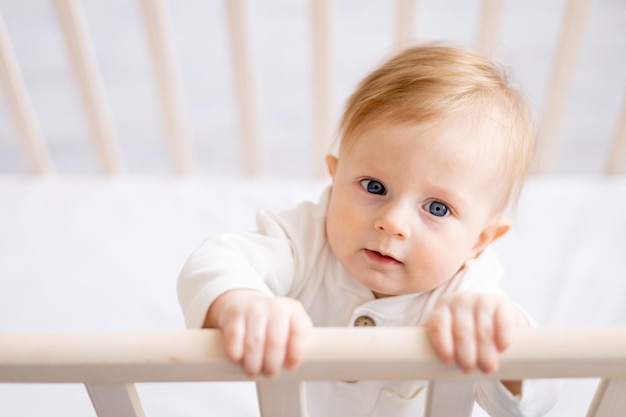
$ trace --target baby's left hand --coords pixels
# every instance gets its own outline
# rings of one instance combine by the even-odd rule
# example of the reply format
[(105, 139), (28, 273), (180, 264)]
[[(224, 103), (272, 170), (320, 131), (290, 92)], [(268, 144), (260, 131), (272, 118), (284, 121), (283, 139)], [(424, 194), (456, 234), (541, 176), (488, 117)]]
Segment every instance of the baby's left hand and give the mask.
[(447, 295), (441, 297), (425, 324), (432, 344), (437, 355), (446, 363), (451, 364), (455, 362), (465, 372), (471, 372), (477, 368), (486, 373), (491, 373), (498, 369), (500, 353), (509, 346), (518, 328), (530, 326), (527, 319), (518, 307), (508, 299), (493, 295), (470, 293), (456, 293)]

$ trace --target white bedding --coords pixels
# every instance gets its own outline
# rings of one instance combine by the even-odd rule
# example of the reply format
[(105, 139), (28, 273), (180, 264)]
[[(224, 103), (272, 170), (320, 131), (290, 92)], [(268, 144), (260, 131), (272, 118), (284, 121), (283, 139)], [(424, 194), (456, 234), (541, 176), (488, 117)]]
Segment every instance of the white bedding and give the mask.
[[(183, 322), (176, 299), (175, 285), (178, 271), (193, 248), (209, 235), (226, 230), (251, 230), (254, 226), (254, 213), (258, 208), (285, 209), (303, 199), (316, 199), (325, 183), (266, 179), (257, 181), (211, 178), (125, 177), (113, 179), (79, 178), (36, 179), (0, 177), (0, 331), (158, 330), (183, 328)], [(626, 323), (626, 178), (612, 180), (532, 179), (520, 203), (513, 231), (497, 244), (508, 271), (504, 287), (543, 325), (601, 325)], [(253, 385), (244, 383), (203, 384), (138, 384), (147, 416), (257, 416)], [(24, 385), (0, 384), (0, 416), (95, 416), (81, 385)], [(583, 416), (593, 392), (593, 381), (567, 381), (562, 400), (549, 416), (555, 417)]]

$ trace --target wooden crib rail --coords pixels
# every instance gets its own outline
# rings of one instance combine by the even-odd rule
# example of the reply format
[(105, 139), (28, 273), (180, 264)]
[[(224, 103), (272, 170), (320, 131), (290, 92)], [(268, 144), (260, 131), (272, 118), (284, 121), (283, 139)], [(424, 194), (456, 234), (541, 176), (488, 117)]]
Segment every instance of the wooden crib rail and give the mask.
[(77, 0), (56, 0), (55, 4), (76, 81), (80, 92), (97, 157), (103, 173), (108, 174), (118, 174), (122, 169), (121, 153), (117, 131), (114, 124), (106, 96), (105, 90), (88, 29), (81, 2)]
[[(463, 373), (453, 366), (446, 366), (434, 356), (423, 328), (318, 328), (314, 330), (311, 346), (301, 367), (292, 371), (283, 371), (276, 379), (257, 378), (262, 416), (295, 416), (290, 412), (302, 406), (297, 398), (295, 404), (287, 403), (287, 392), (299, 393), (303, 389), (299, 381), (316, 380), (423, 380), (438, 381), (428, 389), (434, 399), (446, 397), (440, 393), (444, 388), (467, 393), (473, 391), (473, 381), (482, 378), (512, 379), (529, 378), (603, 378), (588, 415), (595, 417), (614, 415), (609, 412), (626, 408), (626, 396), (621, 395), (626, 385), (626, 327), (592, 327), (536, 328), (523, 330), (503, 356), (500, 369), (491, 375)], [(41, 383), (85, 383), (95, 407), (115, 408), (114, 403), (129, 409), (141, 410), (132, 382), (237, 381), (249, 380), (240, 368), (228, 360), (222, 348), (221, 334), (215, 330), (196, 330), (192, 331), (68, 333), (0, 333), (0, 382)], [(455, 401), (432, 401), (429, 409), (459, 406)], [(276, 412), (277, 408), (291, 411), (281, 414)], [(99, 416), (120, 415), (99, 412)]]
[[(295, 370), (282, 372), (274, 381), (326, 380), (426, 379), (472, 380), (485, 377), (502, 379), (567, 377), (580, 378), (601, 376), (612, 377), (626, 377), (626, 327), (556, 327), (533, 328), (523, 331), (503, 355), (501, 368), (492, 375), (462, 373), (456, 367), (446, 366), (434, 355), (423, 328), (315, 328), (311, 347), (302, 366)], [(1, 382), (105, 383), (206, 381), (239, 381), (248, 379), (239, 366), (230, 362), (223, 351), (220, 332), (216, 330), (190, 330), (154, 332), (41, 333), (0, 333), (0, 378)]]
[(38, 174), (50, 174), (53, 170), (50, 156), (45, 142), (32, 104), (30, 100), (24, 80), (19, 68), (13, 49), (10, 43), (2, 15), (0, 15), (0, 80), (8, 103), (8, 107), (12, 112), (14, 123), (21, 139), (20, 143), (31, 172)]
[[(95, 153), (102, 173), (111, 174), (122, 172), (124, 168), (116, 126), (111, 116), (108, 102), (81, 0), (53, 0), (74, 78), (80, 93)], [(192, 131), (181, 85), (173, 31), (170, 27), (168, 10), (164, 1), (137, 0), (141, 5), (140, 10), (155, 77), (155, 86), (162, 114), (159, 122), (167, 142), (172, 171), (176, 174), (196, 173), (197, 158)], [(579, 56), (586, 37), (586, 27), (591, 13), (592, 0), (568, 0), (563, 10), (553, 58), (543, 66), (550, 67), (550, 80), (545, 87), (540, 119), (540, 136), (536, 173), (546, 174), (552, 169), (565, 122), (565, 112), (570, 103), (570, 94), (580, 61)], [(247, 0), (226, 0), (224, 6), (233, 76), (232, 92), (237, 104), (237, 129), (239, 133), (244, 171), (249, 177), (263, 174), (261, 144), (261, 126), (256, 77), (258, 73), (249, 32), (249, 9)], [(301, 46), (310, 50), (311, 108), (312, 151), (302, 156), (312, 155), (317, 174), (322, 173), (323, 156), (330, 148), (338, 118), (334, 106), (333, 76), (338, 72), (333, 58), (336, 54), (334, 38), (335, 3), (331, 0), (310, 0), (309, 11), (311, 44)], [(0, 15), (0, 78), (16, 130), (21, 138), (23, 152), (32, 173), (43, 174), (53, 172), (53, 161), (33, 107), (7, 32)], [(476, 47), (497, 58), (502, 54), (501, 41), (507, 2), (503, 0), (482, 0), (477, 16)], [(390, 49), (424, 39), (419, 32), (417, 18), (426, 6), (415, 0), (394, 0), (394, 34)], [(608, 174), (623, 172), (626, 155), (626, 134), (615, 134), (605, 166)], [(624, 131), (618, 119), (613, 131)], [(590, 141), (603, 141), (594, 134)], [(307, 135), (304, 125), (299, 135)]]

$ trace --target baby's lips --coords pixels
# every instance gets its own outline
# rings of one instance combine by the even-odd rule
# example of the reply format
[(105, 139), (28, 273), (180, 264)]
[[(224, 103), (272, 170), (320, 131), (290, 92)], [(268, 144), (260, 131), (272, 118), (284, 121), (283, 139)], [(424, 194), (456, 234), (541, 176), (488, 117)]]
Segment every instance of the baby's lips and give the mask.
[(394, 257), (389, 255), (387, 255), (379, 251), (367, 249), (367, 253), (369, 257), (375, 261), (382, 263), (392, 263), (401, 264), (402, 262), (398, 260)]

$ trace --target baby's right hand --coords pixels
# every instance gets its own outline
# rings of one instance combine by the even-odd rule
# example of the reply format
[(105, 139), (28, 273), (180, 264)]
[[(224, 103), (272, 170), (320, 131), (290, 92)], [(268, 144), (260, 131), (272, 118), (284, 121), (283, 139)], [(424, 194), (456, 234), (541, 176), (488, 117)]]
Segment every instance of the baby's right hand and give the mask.
[(221, 328), (223, 335), (226, 353), (231, 360), (242, 365), (247, 375), (253, 377), (261, 373), (267, 376), (277, 375), (282, 368), (293, 369), (300, 364), (308, 347), (312, 328), (312, 321), (299, 301), (285, 297), (270, 297), (255, 290), (231, 290), (218, 297), (211, 306), (207, 314), (204, 327)]

